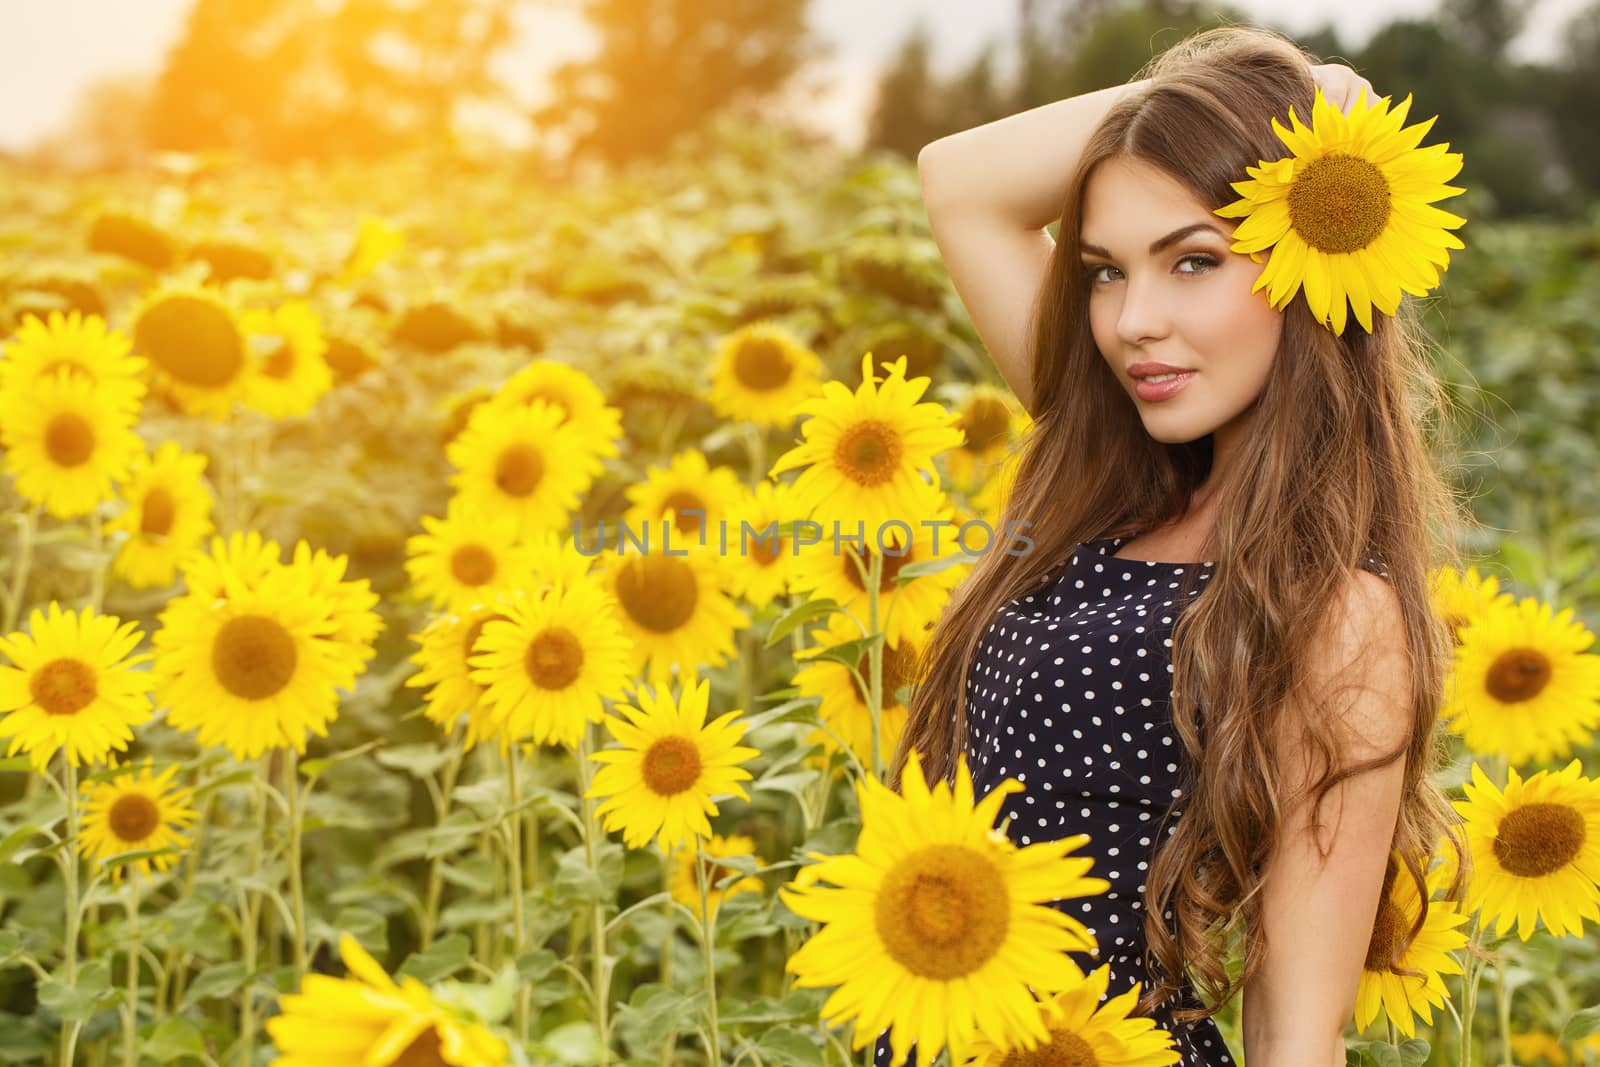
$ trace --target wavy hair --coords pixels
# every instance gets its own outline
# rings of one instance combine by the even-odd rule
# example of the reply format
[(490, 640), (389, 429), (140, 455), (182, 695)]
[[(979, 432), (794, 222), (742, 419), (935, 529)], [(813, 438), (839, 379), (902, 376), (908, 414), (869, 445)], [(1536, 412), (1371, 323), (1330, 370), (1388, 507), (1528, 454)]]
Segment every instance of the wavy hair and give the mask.
[[(1445, 448), (1451, 398), (1433, 373), (1412, 300), (1404, 298), (1396, 317), (1376, 313), (1371, 334), (1355, 325), (1335, 336), (1298, 297), (1285, 308), (1282, 334), (1247, 441), (1218, 490), (1218, 513), (1200, 558), (1217, 561), (1210, 583), (1181, 613), (1172, 633), (1172, 719), (1184, 752), (1183, 810), (1167, 810), (1143, 893), (1146, 968), (1153, 981), (1137, 1007), (1148, 1013), (1174, 997), (1196, 1007), (1170, 1011), (1178, 1022), (1213, 1016), (1259, 971), (1266, 951), (1260, 892), (1292, 798), (1283, 768), (1271, 756), (1278, 738), (1306, 753), (1316, 816), (1328, 792), (1346, 779), (1404, 758), (1403, 792), (1384, 890), (1402, 862), (1425, 904), (1411, 930), (1384, 932), (1383, 944), (1404, 946), (1419, 933), (1428, 910), (1425, 872), (1442, 841), (1455, 850), (1457, 873), (1446, 894), (1457, 900), (1470, 868), (1454, 812), (1431, 778), (1445, 757), (1435, 729), (1453, 646), (1452, 629), (1432, 606), (1431, 568), (1462, 563), (1455, 532), (1473, 519), (1429, 447)], [(1312, 113), (1315, 57), (1273, 31), (1225, 25), (1197, 32), (1155, 58), (1134, 77), (1150, 84), (1116, 101), (1092, 134), (1066, 192), (1060, 230), (1030, 333), (1035, 422), (1016, 455), (1017, 473), (1000, 526), (1027, 529), (1035, 547), (1027, 554), (985, 553), (957, 589), (921, 655), (906, 728), (890, 762), (888, 786), (898, 791), (909, 751), (917, 750), (929, 781), (954, 781), (967, 719), (966, 680), (985, 627), (1002, 607), (1042, 583), (1081, 541), (1139, 533), (1183, 517), (1211, 469), (1212, 436), (1173, 445), (1152, 439), (1091, 336), (1088, 305), (1090, 272), (1078, 260), (1084, 187), (1097, 165), (1127, 156), (1162, 170), (1212, 209), (1230, 203), (1248, 166), (1286, 154), (1269, 121)], [(1397, 749), (1353, 763), (1338, 718), (1341, 692), (1310, 692), (1311, 656), (1340, 623), (1336, 610), (1366, 554), (1385, 569), (1402, 611), (1410, 674), (1410, 730)], [(1235, 980), (1225, 964), (1242, 939), (1244, 967)], [(1189, 984), (1210, 1002), (1192, 1001)]]

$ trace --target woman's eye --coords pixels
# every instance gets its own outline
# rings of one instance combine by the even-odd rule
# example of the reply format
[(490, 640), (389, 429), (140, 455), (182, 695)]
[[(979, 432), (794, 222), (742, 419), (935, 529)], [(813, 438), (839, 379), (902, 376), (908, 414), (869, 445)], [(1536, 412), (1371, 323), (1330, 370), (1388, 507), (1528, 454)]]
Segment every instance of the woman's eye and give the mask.
[[(1181, 257), (1178, 261), (1179, 265), (1190, 262), (1197, 264), (1200, 269), (1184, 270), (1177, 271), (1177, 273), (1194, 275), (1207, 273), (1218, 265), (1216, 259), (1210, 256), (1201, 254), (1191, 254)], [(1088, 275), (1092, 283), (1098, 285), (1101, 280), (1099, 275), (1102, 270), (1116, 270), (1116, 268), (1107, 264), (1096, 266), (1088, 267)]]

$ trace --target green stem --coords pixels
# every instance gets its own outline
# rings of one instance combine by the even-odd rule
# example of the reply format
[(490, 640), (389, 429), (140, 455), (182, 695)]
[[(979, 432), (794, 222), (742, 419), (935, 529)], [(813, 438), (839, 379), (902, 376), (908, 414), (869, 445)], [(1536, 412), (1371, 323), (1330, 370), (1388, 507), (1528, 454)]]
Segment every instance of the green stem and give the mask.
[[(77, 769), (63, 746), (61, 753), (64, 770), (63, 777), (67, 832), (63, 858), (63, 868), (66, 892), (63, 961), (64, 983), (69, 990), (75, 988), (79, 931), (79, 855), (77, 850), (79, 829)], [(74, 1024), (62, 1028), (60, 1041), (61, 1063), (68, 1066), (74, 1063), (74, 1053), (79, 1026)]]
[(1514, 1063), (1511, 1046), (1511, 995), (1507, 986), (1505, 973), (1507, 962), (1503, 952), (1495, 961), (1495, 972), (1497, 1016), (1501, 1040), (1501, 1062), (1507, 1064)]
[(1478, 977), (1481, 973), (1481, 965), (1474, 951), (1478, 946), (1481, 911), (1474, 914), (1472, 931), (1467, 948), (1467, 957), (1463, 977), (1463, 1008), (1459, 1026), (1461, 1050), (1461, 1067), (1473, 1067), (1472, 1046), (1472, 1027), (1475, 1010)]
[[(436, 932), (443, 885), (442, 873), (445, 856), (442, 852), (430, 861), (430, 866), (425, 915), (420, 935), (420, 949), (425, 952), (431, 945)], [(448, 816), (452, 794), (464, 759), (465, 751), (462, 728), (458, 725), (452, 736), (450, 743), (452, 748), (450, 759), (444, 770), (440, 800), (436, 810), (436, 825), (441, 825)]]
[[(610, 1052), (609, 1044), (608, 997), (609, 969), (606, 965), (606, 936), (603, 904), (596, 899), (592, 911), (592, 968), (591, 989), (594, 1015), (599, 1037), (599, 1067), (608, 1067)], [(594, 841), (603, 834), (595, 814), (597, 802), (588, 796), (592, 778), (590, 763), (592, 723), (585, 721), (578, 752), (580, 793), (583, 805), (584, 841), (589, 871), (598, 873)]]
[[(510, 814), (506, 821), (507, 853), (513, 909), (513, 960), (519, 962), (525, 950), (526, 931), (522, 860), (521, 832), (520, 745), (513, 740), (504, 751), (509, 786)], [(527, 982), (519, 982), (515, 1005), (515, 1031), (520, 1043), (526, 1045), (529, 1030), (530, 992)]]
[[(871, 726), (872, 758), (872, 774), (880, 781), (884, 781), (885, 773), (881, 736), (883, 639), (874, 642), (869, 651), (869, 679), (868, 705)], [(882, 573), (882, 558), (880, 553), (874, 551), (871, 555), (867, 584), (869, 612), (868, 629), (875, 634), (879, 631), (879, 589)]]
[(123, 1067), (138, 1067), (138, 1058), (135, 1049), (140, 961), (138, 864), (130, 864), (127, 869), (128, 875), (128, 885), (126, 911), (129, 927), (128, 967), (126, 1003), (123, 1034)]
[(14, 561), (11, 580), (5, 596), (3, 626), (0, 626), (0, 634), (8, 634), (14, 630), (21, 615), (26, 585), (31, 565), (33, 543), (41, 510), (40, 506), (36, 505), (14, 516), (18, 529), (17, 555)]
[[(660, 981), (663, 988), (671, 989), (671, 964), (675, 940), (676, 910), (670, 894), (672, 881), (673, 853), (663, 853), (662, 874), (662, 887), (668, 894), (663, 903), (664, 930), (661, 949), (660, 968)], [(675, 1035), (670, 1034), (663, 1040), (660, 1051), (661, 1067), (670, 1067), (676, 1044)]]
[(286, 776), (290, 838), (288, 859), (294, 927), (294, 988), (299, 989), (308, 967), (307, 952), (307, 926), (305, 913), (302, 847), (303, 800), (298, 779), (298, 753), (292, 747), (287, 749)]
[[(240, 908), (240, 932), (246, 980), (242, 991), (240, 1009), (239, 1067), (252, 1067), (255, 1030), (254, 1005), (254, 983), (258, 960), (257, 936), (261, 895), (240, 885), (237, 889)], [(262, 858), (262, 843), (265, 832), (266, 806), (264, 792), (268, 787), (266, 763), (270, 756), (263, 756), (258, 761), (259, 774), (253, 779), (252, 802), (258, 832), (251, 834), (250, 873), (252, 883), (260, 875)]]
[(708, 1039), (709, 1067), (718, 1067), (721, 1063), (716, 985), (714, 966), (714, 928), (709, 914), (707, 877), (700, 839), (696, 835), (694, 863), (699, 900), (699, 931), (704, 953), (705, 978), (709, 1022)]

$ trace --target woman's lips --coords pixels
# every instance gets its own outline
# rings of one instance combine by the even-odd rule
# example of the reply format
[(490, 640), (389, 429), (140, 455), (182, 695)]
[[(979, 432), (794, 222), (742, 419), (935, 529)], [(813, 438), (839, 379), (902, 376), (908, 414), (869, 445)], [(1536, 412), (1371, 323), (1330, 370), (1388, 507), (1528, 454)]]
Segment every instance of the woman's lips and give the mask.
[(1167, 399), (1175, 395), (1183, 389), (1197, 372), (1187, 371), (1167, 380), (1153, 382), (1147, 379), (1136, 379), (1135, 390), (1140, 399), (1153, 402)]

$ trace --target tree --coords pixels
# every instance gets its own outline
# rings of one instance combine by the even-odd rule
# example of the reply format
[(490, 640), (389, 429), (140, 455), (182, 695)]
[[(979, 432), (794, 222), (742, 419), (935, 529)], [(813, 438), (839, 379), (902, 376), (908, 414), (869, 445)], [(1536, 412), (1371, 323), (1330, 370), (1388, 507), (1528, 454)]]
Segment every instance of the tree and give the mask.
[(601, 45), (595, 56), (561, 65), (551, 75), (552, 98), (533, 113), (537, 136), (566, 141), (568, 160), (594, 156), (613, 163), (658, 155), (681, 133), (701, 127), (718, 111), (744, 108), (753, 112), (775, 101), (806, 62), (826, 56), (830, 47), (809, 35), (805, 22), (806, 0), (587, 0), (584, 14), (600, 35)]
[(169, 56), (145, 116), (145, 131), (155, 147), (185, 150), (228, 148), (272, 160), (338, 155), (378, 155), (447, 137), (456, 107), (473, 100), (506, 98), (489, 71), (489, 61), (511, 38), (511, 0), (197, 0), (182, 37)]
[(919, 20), (904, 39), (896, 57), (880, 77), (865, 136), (866, 146), (889, 148), (913, 160), (924, 145), (950, 131), (949, 122), (935, 76), (930, 68), (931, 33), (925, 20)]

